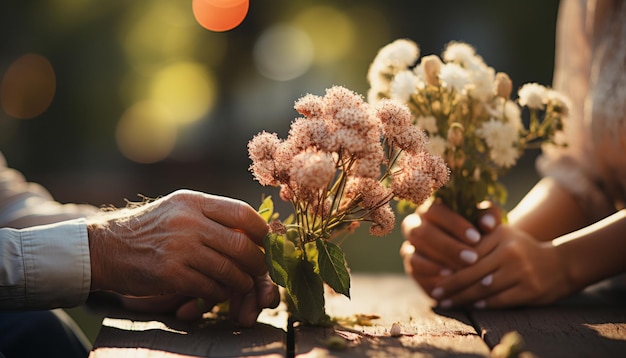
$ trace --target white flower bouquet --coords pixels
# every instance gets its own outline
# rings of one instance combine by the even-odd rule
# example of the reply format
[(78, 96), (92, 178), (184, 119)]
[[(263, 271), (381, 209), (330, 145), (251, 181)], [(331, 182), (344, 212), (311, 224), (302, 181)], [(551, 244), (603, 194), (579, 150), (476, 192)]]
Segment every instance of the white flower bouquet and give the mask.
[[(410, 108), (414, 124), (425, 131), (429, 138), (428, 150), (444, 159), (451, 171), (450, 179), (446, 186), (435, 192), (435, 197), (440, 199), (453, 210), (472, 221), (476, 219), (478, 203), (486, 199), (503, 205), (506, 200), (506, 189), (498, 179), (514, 165), (526, 149), (548, 143), (555, 144), (555, 133), (563, 128), (563, 120), (568, 111), (568, 100), (557, 92), (536, 83), (525, 84), (519, 89), (517, 102), (511, 99), (512, 81), (506, 73), (498, 73), (486, 64), (469, 44), (454, 41), (447, 45), (440, 58), (436, 55), (423, 56), (419, 62), (419, 47), (408, 39), (399, 39), (381, 48), (372, 63), (367, 76), (370, 86), (368, 102), (373, 105), (385, 99), (394, 99), (406, 104)], [(521, 116), (529, 111), (529, 125), (525, 126)]]
[(324, 97), (309, 94), (296, 101), (295, 109), (303, 116), (292, 122), (287, 140), (280, 140), (276, 133), (261, 132), (248, 143), (252, 174), (263, 185), (280, 187), (280, 199), (293, 204), (293, 214), (279, 222), (271, 198), (266, 198), (258, 211), (270, 222), (270, 231), (263, 242), (270, 275), (277, 284), (284, 287), (289, 311), (294, 319), (305, 323), (317, 325), (330, 322), (324, 307), (324, 283), (337, 292), (350, 298), (350, 279), (347, 264), (337, 240), (352, 232), (363, 222), (371, 222), (370, 233), (380, 237), (392, 231), (395, 224), (395, 216), (390, 204), (391, 199), (398, 198), (420, 204), (448, 180), (449, 171), (442, 159), (426, 151), (427, 139), (425, 133), (412, 124), (410, 111), (405, 105), (393, 100), (379, 101), (376, 106), (371, 106), (360, 96), (345, 88), (336, 86), (327, 90)]

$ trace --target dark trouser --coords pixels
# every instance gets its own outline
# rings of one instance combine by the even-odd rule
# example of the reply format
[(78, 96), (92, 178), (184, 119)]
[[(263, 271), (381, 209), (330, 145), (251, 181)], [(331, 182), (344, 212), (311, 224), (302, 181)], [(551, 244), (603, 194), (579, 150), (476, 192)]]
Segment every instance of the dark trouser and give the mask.
[(88, 356), (90, 348), (89, 342), (68, 315), (62, 310), (47, 311), (0, 312), (0, 358), (3, 354), (6, 358), (37, 357), (79, 357), (84, 358)]

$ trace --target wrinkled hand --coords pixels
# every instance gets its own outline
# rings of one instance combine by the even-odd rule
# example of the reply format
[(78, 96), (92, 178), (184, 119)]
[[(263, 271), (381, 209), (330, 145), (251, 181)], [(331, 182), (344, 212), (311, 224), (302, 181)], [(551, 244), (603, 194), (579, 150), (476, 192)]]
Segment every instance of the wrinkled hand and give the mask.
[(514, 306), (528, 304), (543, 304), (551, 302), (566, 295), (569, 291), (564, 265), (551, 243), (539, 242), (526, 233), (507, 225), (499, 225), (501, 214), (495, 207), (488, 208), (480, 215), (479, 229), (441, 204), (434, 204), (424, 212), (414, 214), (406, 218), (403, 223), (403, 233), (407, 240), (403, 245), (401, 251), (406, 271), (444, 308), (454, 306), (473, 306), (477, 308), (490, 308)]
[(135, 208), (106, 213), (102, 217), (89, 219), (88, 227), (92, 272), (92, 290), (107, 290), (130, 296), (153, 296), (174, 295), (173, 301), (156, 303), (162, 307), (175, 303), (179, 317), (193, 317), (202, 313), (194, 297), (203, 298), (206, 303), (205, 310), (209, 310), (215, 304), (230, 299), (236, 303), (233, 312), (241, 324), (252, 325), (262, 308), (276, 306), (279, 300), (277, 287), (268, 277), (263, 254), (259, 247), (267, 231), (267, 224), (252, 207), (242, 201), (190, 191), (181, 190), (150, 203)]

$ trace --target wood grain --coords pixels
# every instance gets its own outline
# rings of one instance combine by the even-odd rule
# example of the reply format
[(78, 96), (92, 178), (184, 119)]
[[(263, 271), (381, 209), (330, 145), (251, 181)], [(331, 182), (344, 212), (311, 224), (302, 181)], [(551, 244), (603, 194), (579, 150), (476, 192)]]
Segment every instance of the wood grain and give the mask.
[[(461, 357), (488, 357), (489, 349), (463, 312), (457, 311), (435, 312), (432, 308), (433, 303), (411, 279), (403, 275), (386, 274), (376, 275), (361, 275), (357, 274), (352, 276), (351, 300), (339, 295), (327, 295), (326, 309), (332, 317), (349, 317), (356, 314), (379, 315), (379, 319), (373, 320), (371, 326), (355, 325), (339, 325), (332, 328), (321, 328), (301, 326), (295, 328), (295, 357), (325, 356), (330, 357), (398, 357), (411, 356), (442, 357), (450, 356)], [(328, 339), (336, 335), (345, 339), (347, 347), (342, 350), (333, 350), (326, 345)], [(390, 331), (394, 322), (401, 326), (401, 335), (391, 337)]]
[(287, 316), (283, 307), (278, 310), (265, 310), (256, 325), (250, 328), (243, 328), (228, 320), (219, 318), (210, 319), (194, 322), (185, 322), (177, 320), (171, 316), (159, 316), (124, 312), (110, 313), (103, 321), (103, 325), (89, 358), (131, 357), (286, 357), (286, 332), (284, 328)]

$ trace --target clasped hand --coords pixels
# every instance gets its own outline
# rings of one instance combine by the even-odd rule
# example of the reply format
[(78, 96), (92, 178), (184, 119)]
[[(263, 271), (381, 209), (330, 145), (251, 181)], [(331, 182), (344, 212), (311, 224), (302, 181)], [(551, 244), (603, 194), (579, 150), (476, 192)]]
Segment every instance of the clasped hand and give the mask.
[[(196, 318), (216, 304), (230, 299), (230, 314), (244, 326), (253, 325), (262, 308), (276, 306), (279, 301), (278, 289), (268, 276), (263, 253), (259, 247), (268, 229), (267, 224), (251, 206), (238, 200), (185, 190), (181, 190), (147, 204), (102, 214), (98, 217), (88, 219), (88, 228), (92, 273), (92, 290), (104, 290), (137, 297), (154, 296), (141, 301), (123, 299), (126, 305), (133, 308), (161, 310), (174, 308), (179, 318)], [(204, 306), (198, 304), (197, 298), (203, 298)]]
[(476, 227), (441, 203), (435, 203), (427, 209), (414, 213), (405, 218), (402, 225), (402, 231), (406, 240), (400, 250), (405, 269), (442, 308), (465, 306), (480, 308), (497, 308), (522, 305), (538, 305), (552, 302), (569, 293), (566, 271), (563, 262), (551, 242), (540, 242), (525, 232), (507, 224), (501, 224), (501, 211), (494, 206), (485, 209), (480, 216)]

